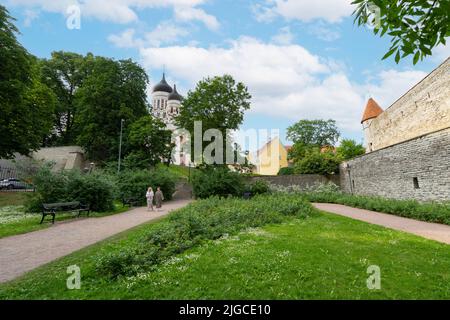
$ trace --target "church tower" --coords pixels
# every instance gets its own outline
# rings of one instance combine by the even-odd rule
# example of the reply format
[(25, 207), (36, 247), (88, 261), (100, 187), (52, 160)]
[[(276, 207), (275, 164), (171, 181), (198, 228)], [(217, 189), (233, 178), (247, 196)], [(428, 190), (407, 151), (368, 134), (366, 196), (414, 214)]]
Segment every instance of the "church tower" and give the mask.
[[(174, 132), (177, 128), (174, 122), (174, 119), (180, 112), (181, 105), (183, 98), (177, 91), (176, 85), (172, 88), (167, 82), (165, 78), (165, 73), (163, 73), (163, 78), (158, 84), (154, 86), (152, 96), (152, 104), (153, 102), (152, 115), (156, 118), (162, 120), (166, 126), (168, 130)], [(180, 136), (175, 137), (175, 149), (172, 158), (172, 162), (177, 165), (188, 165), (190, 158), (188, 154), (184, 154), (182, 149), (182, 144), (186, 141), (186, 137)]]
[(373, 98), (370, 98), (367, 103), (361, 122), (363, 126), (365, 144), (366, 148), (366, 153), (373, 152), (373, 136), (371, 132), (371, 125), (372, 121), (382, 113), (383, 113), (383, 110)]

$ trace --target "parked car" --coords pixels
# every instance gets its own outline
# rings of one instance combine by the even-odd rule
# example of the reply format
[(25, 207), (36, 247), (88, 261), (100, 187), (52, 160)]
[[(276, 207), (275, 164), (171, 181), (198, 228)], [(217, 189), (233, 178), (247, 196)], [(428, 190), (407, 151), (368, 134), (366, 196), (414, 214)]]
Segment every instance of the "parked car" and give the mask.
[(8, 178), (10, 179), (5, 179), (0, 181), (0, 189), (6, 189), (10, 190), (17, 189), (27, 189), (32, 188), (32, 186), (23, 181), (20, 180), (15, 178)]

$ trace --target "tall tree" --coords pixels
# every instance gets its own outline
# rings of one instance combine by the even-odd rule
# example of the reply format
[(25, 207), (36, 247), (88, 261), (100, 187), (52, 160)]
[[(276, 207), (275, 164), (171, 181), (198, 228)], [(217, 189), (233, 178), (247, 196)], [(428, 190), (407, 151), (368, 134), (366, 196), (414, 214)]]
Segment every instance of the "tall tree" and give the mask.
[(450, 0), (405, 0), (401, 1), (383, 0), (355, 0), (351, 3), (357, 6), (354, 12), (355, 20), (360, 26), (369, 23), (374, 26), (373, 30), (376, 35), (378, 34), (382, 37), (386, 34), (392, 37), (391, 42), (391, 46), (383, 58), (383, 60), (394, 54), (397, 63), (403, 58), (413, 54), (413, 63), (415, 64), (421, 59), (432, 54), (433, 48), (440, 44), (446, 45), (446, 38), (450, 36)]
[(337, 142), (340, 135), (335, 121), (330, 119), (331, 120), (302, 120), (287, 128), (287, 138), (295, 143), (289, 152), (289, 157), (294, 160), (302, 158), (309, 149), (314, 148), (320, 148), (324, 146), (334, 146)]
[(171, 153), (174, 146), (175, 145), (171, 142), (172, 132), (166, 129), (166, 125), (161, 120), (154, 118), (150, 115), (146, 115), (132, 124), (129, 131), (128, 139), (129, 145), (128, 149), (129, 153), (124, 162), (125, 166), (129, 168), (138, 168), (147, 169), (155, 165), (164, 161), (169, 161), (171, 157)]
[[(127, 137), (127, 127), (141, 117), (147, 114), (148, 110), (146, 91), (148, 83), (148, 76), (140, 66), (130, 60), (117, 61), (101, 57), (95, 57), (92, 63), (92, 72), (84, 81), (82, 87), (77, 90), (76, 97), (77, 108), (79, 113), (76, 123), (79, 133), (77, 141), (86, 151), (90, 159), (102, 162), (116, 159), (118, 150), (121, 119), (125, 120), (126, 128), (123, 137)], [(126, 138), (124, 144), (126, 150)]]
[(9, 158), (16, 152), (26, 155), (40, 146), (43, 137), (49, 129), (52, 117), (51, 116), (54, 106), (54, 97), (49, 89), (39, 81), (39, 76), (38, 60), (29, 54), (26, 49), (22, 47), (16, 38), (18, 31), (14, 24), (14, 20), (4, 6), (0, 5), (0, 131), (0, 157)]
[(355, 141), (351, 139), (343, 139), (340, 144), (340, 145), (337, 149), (337, 155), (341, 157), (344, 160), (348, 160), (356, 157), (365, 153), (365, 149), (363, 145), (359, 144)]
[[(202, 136), (209, 129), (216, 129), (220, 131), (224, 139), (227, 137), (227, 129), (236, 131), (243, 122), (244, 112), (250, 108), (250, 102), (251, 96), (246, 86), (242, 83), (238, 83), (229, 75), (225, 75), (220, 77), (207, 78), (199, 82), (194, 90), (189, 92), (178, 115), (175, 120), (176, 125), (180, 128), (188, 130), (191, 135), (191, 144), (194, 139), (194, 124), (197, 120), (202, 122)], [(223, 142), (223, 153), (225, 156), (225, 149), (227, 144)], [(211, 142), (203, 141), (203, 148)], [(192, 158), (195, 155), (191, 153)]]
[(57, 107), (55, 110), (55, 118), (54, 129), (52, 133), (46, 140), (46, 145), (68, 145), (74, 143), (77, 135), (75, 126), (77, 114), (77, 110), (75, 98), (76, 91), (81, 87), (84, 80), (89, 74), (89, 63), (86, 61), (93, 56), (90, 53), (86, 58), (81, 55), (75, 53), (59, 51), (52, 53), (52, 58), (43, 62), (42, 67), (42, 79), (53, 91), (57, 97)]

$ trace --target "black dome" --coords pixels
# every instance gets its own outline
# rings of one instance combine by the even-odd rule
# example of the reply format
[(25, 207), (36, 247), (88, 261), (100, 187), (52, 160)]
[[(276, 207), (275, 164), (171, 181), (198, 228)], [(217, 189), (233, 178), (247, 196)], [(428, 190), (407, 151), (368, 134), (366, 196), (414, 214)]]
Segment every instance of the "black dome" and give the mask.
[(173, 91), (169, 94), (168, 99), (169, 100), (175, 100), (182, 101), (183, 97), (177, 92), (176, 85), (174, 85), (174, 87)]
[(158, 84), (154, 86), (153, 91), (154, 92), (163, 92), (172, 93), (172, 87), (166, 82), (165, 78), (165, 74), (163, 74), (163, 76), (162, 80)]

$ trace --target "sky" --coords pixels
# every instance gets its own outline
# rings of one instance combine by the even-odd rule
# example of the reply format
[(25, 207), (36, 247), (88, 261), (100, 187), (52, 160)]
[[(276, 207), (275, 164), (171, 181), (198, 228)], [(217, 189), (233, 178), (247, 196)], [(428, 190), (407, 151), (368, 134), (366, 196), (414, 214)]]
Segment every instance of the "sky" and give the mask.
[(153, 86), (160, 81), (164, 69), (169, 83), (176, 85), (182, 95), (195, 88), (197, 82), (206, 77), (228, 74), (247, 85), (252, 96), (251, 109), (246, 112), (242, 129), (279, 129), (281, 140), (288, 144), (286, 128), (301, 119), (335, 119), (343, 138), (352, 138), (361, 143), (363, 135), (360, 121), (367, 99), (372, 96), (384, 110), (447, 58), (450, 54), (450, 46), (437, 48), (432, 56), (414, 66), (411, 58), (396, 64), (393, 59), (381, 60), (389, 45), (390, 39), (376, 37), (369, 26), (359, 27), (353, 23), (351, 0), (92, 0), (0, 0), (17, 20), (16, 24), (21, 32), (17, 39), (33, 54), (42, 58), (49, 58), (52, 52), (62, 50), (85, 54), (89, 52), (117, 59), (132, 59), (144, 67), (150, 77), (149, 95)]

